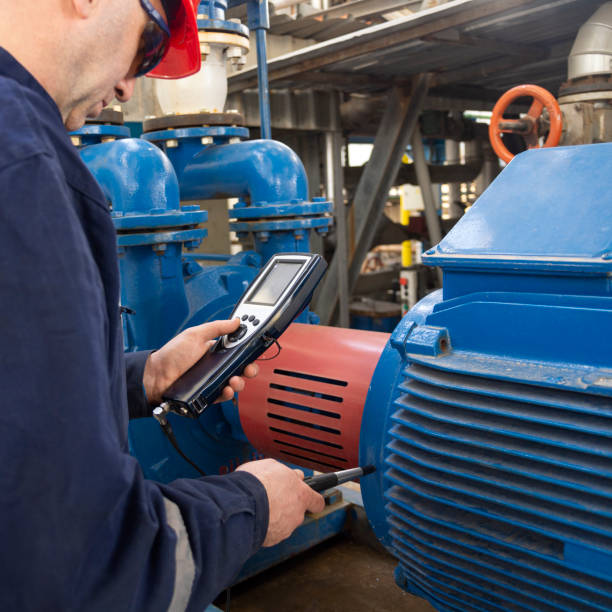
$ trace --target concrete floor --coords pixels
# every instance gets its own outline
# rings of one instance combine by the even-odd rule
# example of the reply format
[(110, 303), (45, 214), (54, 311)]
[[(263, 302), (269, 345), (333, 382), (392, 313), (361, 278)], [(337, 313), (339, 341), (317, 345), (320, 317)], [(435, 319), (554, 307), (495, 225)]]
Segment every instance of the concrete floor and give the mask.
[[(231, 612), (436, 612), (428, 603), (401, 590), (395, 583), (393, 577), (396, 561), (382, 549), (376, 549), (359, 539), (340, 535), (277, 567), (269, 570), (233, 588), (231, 592)], [(215, 603), (225, 611), (225, 597), (221, 596)]]

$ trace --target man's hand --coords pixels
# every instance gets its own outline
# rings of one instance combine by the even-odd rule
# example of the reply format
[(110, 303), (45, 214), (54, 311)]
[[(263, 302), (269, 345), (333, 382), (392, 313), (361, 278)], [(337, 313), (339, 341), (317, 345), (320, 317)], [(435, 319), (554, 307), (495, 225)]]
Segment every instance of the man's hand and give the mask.
[(263, 543), (264, 547), (272, 546), (289, 537), (298, 526), (303, 522), (305, 512), (321, 512), (325, 506), (324, 498), (303, 482), (304, 474), (299, 470), (294, 470), (272, 459), (265, 459), (244, 464), (238, 467), (236, 471), (246, 471), (258, 478), (265, 488), (267, 493), (269, 504), (269, 523), (266, 537)]
[[(150, 404), (160, 404), (163, 392), (202, 357), (214, 344), (215, 338), (235, 331), (241, 322), (237, 318), (232, 320), (223, 320), (207, 323), (187, 329), (172, 339), (160, 349), (150, 355), (145, 366), (143, 382), (148, 400)], [(258, 364), (252, 363), (245, 367), (242, 376), (233, 376), (222, 392), (218, 401), (230, 400), (235, 392), (241, 392), (246, 384), (243, 377), (248, 378), (256, 377), (258, 370)]]

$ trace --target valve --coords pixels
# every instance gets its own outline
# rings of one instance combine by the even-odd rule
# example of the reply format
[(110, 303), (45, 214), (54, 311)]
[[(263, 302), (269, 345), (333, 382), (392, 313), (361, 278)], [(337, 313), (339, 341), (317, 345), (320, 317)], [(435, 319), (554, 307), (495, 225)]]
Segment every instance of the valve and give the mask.
[[(562, 131), (562, 113), (558, 103), (554, 96), (545, 89), (536, 85), (527, 84), (514, 87), (503, 94), (497, 102), (493, 110), (489, 130), (489, 136), (491, 144), (496, 154), (508, 164), (514, 156), (505, 146), (501, 137), (501, 133), (512, 133), (521, 135), (529, 149), (539, 147), (540, 130), (544, 133), (541, 118), (545, 107), (548, 112), (549, 122), (548, 135), (542, 147), (553, 147), (559, 144)], [(532, 97), (533, 101), (526, 115), (519, 119), (504, 119), (503, 114), (514, 101), (522, 97)]]

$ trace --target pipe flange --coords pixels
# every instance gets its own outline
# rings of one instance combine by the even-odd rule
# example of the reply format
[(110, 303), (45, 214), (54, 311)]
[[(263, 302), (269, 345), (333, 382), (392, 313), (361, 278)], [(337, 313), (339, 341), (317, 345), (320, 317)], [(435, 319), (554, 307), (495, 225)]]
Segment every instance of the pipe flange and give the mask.
[(123, 126), (124, 124), (124, 115), (120, 106), (115, 107), (105, 107), (96, 118), (87, 119), (86, 124), (89, 125), (95, 125), (99, 124)]
[(169, 129), (198, 127), (221, 126), (237, 126), (239, 127), (244, 125), (244, 117), (239, 112), (229, 112), (220, 113), (210, 113), (206, 112), (190, 114), (165, 115), (165, 116), (147, 119), (143, 123), (143, 133), (147, 133)]
[(612, 90), (612, 76), (597, 76), (569, 81), (561, 85), (558, 98), (564, 98), (567, 96), (581, 94), (594, 94), (601, 92), (599, 97), (606, 97), (601, 95), (601, 93), (606, 93)]
[(610, 90), (596, 92), (576, 94), (559, 97), (558, 101), (560, 105), (580, 103), (608, 103), (612, 102), (612, 89)]
[(175, 229), (184, 227), (193, 228), (200, 224), (208, 221), (208, 212), (201, 210), (199, 206), (195, 205), (185, 206), (178, 210), (159, 208), (153, 208), (146, 212), (131, 212), (125, 213), (119, 210), (113, 210), (111, 214), (114, 225), (118, 233), (126, 234), (132, 232), (140, 232), (148, 230), (155, 231), (167, 230), (169, 228)]
[(223, 32), (240, 36), (249, 39), (249, 31), (248, 27), (242, 24), (239, 19), (233, 20), (227, 20), (211, 19), (205, 15), (198, 15), (197, 22), (199, 32), (205, 32), (209, 31), (218, 32)]
[(236, 47), (242, 49), (246, 54), (250, 49), (250, 43), (249, 38), (241, 34), (232, 33), (221, 31), (215, 31), (207, 30), (198, 32), (198, 37), (201, 45), (212, 44), (220, 44), (229, 47)]
[(201, 242), (208, 234), (208, 230), (204, 228), (191, 229), (163, 232), (143, 233), (126, 233), (117, 235), (117, 244), (120, 250), (133, 247), (165, 245), (176, 243), (194, 243)]
[(313, 229), (320, 233), (326, 233), (332, 223), (332, 217), (301, 217), (285, 218), (270, 220), (261, 220), (234, 222), (229, 222), (230, 230), (239, 233), (257, 233), (264, 232), (268, 233), (281, 232), (294, 232), (298, 230), (309, 230)]
[(121, 125), (91, 124), (86, 124), (78, 130), (69, 133), (73, 145), (80, 148), (92, 145), (111, 142), (128, 138), (132, 135), (128, 127)]
[(298, 202), (271, 204), (273, 203), (255, 203), (249, 207), (243, 202), (239, 202), (231, 209), (228, 212), (230, 218), (242, 221), (261, 221), (265, 219), (292, 218), (306, 218), (315, 216), (319, 217), (331, 212), (332, 208), (332, 203), (323, 199), (318, 201), (316, 199), (312, 202)]

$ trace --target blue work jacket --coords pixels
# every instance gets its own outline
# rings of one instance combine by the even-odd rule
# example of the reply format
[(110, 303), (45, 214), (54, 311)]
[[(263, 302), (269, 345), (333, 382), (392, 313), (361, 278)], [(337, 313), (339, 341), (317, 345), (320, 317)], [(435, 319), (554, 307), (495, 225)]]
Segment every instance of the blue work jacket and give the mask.
[(225, 476), (178, 480), (166, 486), (145, 479), (138, 464), (127, 450), (128, 398), (134, 415), (148, 412), (142, 385), (142, 374), (147, 354), (135, 354), (127, 361), (127, 381), (119, 312), (119, 280), (115, 232), (105, 198), (68, 137), (56, 104), (29, 72), (4, 50), (0, 51), (0, 611), (62, 611), (182, 610), (201, 611), (235, 577), (244, 562), (260, 547), (268, 526), (268, 503), (264, 487), (255, 477), (242, 471)]

